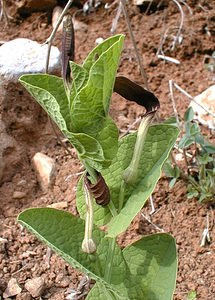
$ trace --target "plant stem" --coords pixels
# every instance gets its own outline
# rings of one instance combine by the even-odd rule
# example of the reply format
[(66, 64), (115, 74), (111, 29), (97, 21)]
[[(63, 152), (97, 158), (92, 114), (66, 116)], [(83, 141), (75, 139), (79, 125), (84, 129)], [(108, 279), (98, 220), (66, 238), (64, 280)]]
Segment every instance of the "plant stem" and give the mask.
[(97, 181), (98, 176), (97, 174), (95, 169), (94, 169), (90, 166), (84, 161), (82, 161), (83, 164), (87, 172), (90, 176), (91, 181), (94, 185)]
[[(116, 242), (116, 238), (112, 238), (110, 239), (109, 240), (109, 245), (107, 257), (107, 261), (105, 269), (104, 280), (105, 278), (106, 282), (110, 282), (112, 269), (113, 259), (115, 250)], [(119, 214), (122, 208), (124, 200), (125, 185), (125, 181), (123, 179), (122, 181), (119, 193), (119, 199), (118, 214)], [(116, 210), (115, 210), (113, 216), (117, 215), (117, 214)], [(115, 209), (115, 207), (113, 208)]]
[(111, 199), (110, 202), (108, 205), (108, 207), (113, 217), (115, 217), (117, 215), (117, 211), (115, 207), (113, 202), (112, 201)]
[(123, 180), (122, 180), (120, 188), (119, 197), (119, 199), (118, 212), (119, 214), (123, 206), (124, 200), (125, 185), (125, 181)]
[(109, 245), (107, 257), (105, 270), (104, 279), (107, 283), (110, 283), (111, 275), (112, 271), (112, 267), (114, 255), (115, 250), (116, 240), (115, 238), (110, 238), (109, 241)]
[(185, 164), (188, 176), (190, 175), (189, 164), (188, 166), (188, 161), (186, 153), (186, 151), (187, 150), (183, 149), (183, 152)]

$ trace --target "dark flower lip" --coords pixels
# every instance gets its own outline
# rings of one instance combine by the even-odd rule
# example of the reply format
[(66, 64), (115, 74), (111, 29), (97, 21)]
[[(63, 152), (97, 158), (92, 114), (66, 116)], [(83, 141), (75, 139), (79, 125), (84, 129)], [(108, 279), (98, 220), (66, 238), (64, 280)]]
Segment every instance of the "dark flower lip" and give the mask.
[(146, 111), (145, 115), (147, 115), (150, 113), (156, 112), (159, 107), (160, 107), (160, 103), (158, 99), (155, 95), (129, 79), (123, 76), (117, 76), (115, 81), (114, 90), (117, 93), (123, 97), (127, 100), (132, 101), (144, 107), (145, 107)]
[(70, 70), (69, 61), (74, 61), (75, 44), (74, 37), (74, 29), (73, 25), (72, 16), (68, 14), (68, 16), (67, 14), (64, 22), (63, 21), (63, 26), (62, 45), (62, 76), (64, 80), (65, 81), (69, 83), (71, 81), (70, 74)]
[(102, 173), (97, 172), (98, 177), (97, 178), (97, 182), (94, 184), (91, 183), (87, 176), (90, 174), (85, 174), (84, 181), (88, 189), (94, 197), (97, 204), (103, 206), (103, 207), (109, 204), (110, 200), (110, 193), (109, 188), (106, 183), (104, 179), (101, 174)]

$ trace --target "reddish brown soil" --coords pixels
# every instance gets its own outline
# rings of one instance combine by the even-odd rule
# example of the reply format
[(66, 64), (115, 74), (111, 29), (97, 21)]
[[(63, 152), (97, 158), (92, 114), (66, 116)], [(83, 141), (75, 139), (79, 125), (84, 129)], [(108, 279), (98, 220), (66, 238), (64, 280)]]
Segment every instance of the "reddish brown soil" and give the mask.
[[(32, 299), (24, 287), (26, 280), (39, 276), (45, 277), (46, 287), (41, 299), (65, 299), (65, 295), (69, 288), (76, 289), (83, 275), (74, 270), (53, 253), (49, 265), (45, 260), (47, 248), (33, 236), (25, 231), (16, 221), (17, 214), (26, 208), (38, 206), (45, 206), (62, 201), (68, 201), (68, 210), (76, 215), (75, 200), (76, 185), (79, 177), (77, 173), (83, 170), (74, 152), (69, 156), (53, 134), (23, 145), (27, 158), (22, 163), (19, 170), (11, 180), (3, 183), (0, 189), (0, 237), (8, 240), (4, 247), (0, 245), (0, 296), (3, 288), (12, 277), (16, 278), (23, 290), (15, 299)], [(206, 54), (211, 55), (214, 49), (213, 31), (214, 27), (214, 8), (213, 1), (187, 1), (192, 11), (191, 16), (188, 9), (184, 6), (185, 20), (182, 31), (184, 41), (172, 52), (166, 51), (166, 55), (179, 59), (181, 64), (177, 65), (157, 59), (156, 52), (162, 35), (166, 28), (178, 27), (180, 19), (180, 14), (175, 4), (171, 0), (167, 8), (145, 15), (132, 5), (129, 8), (132, 27), (147, 73), (149, 86), (161, 102), (160, 118), (165, 118), (173, 115), (173, 111), (169, 91), (168, 83), (171, 78), (189, 93), (194, 96), (201, 92), (212, 84), (212, 75), (204, 68), (203, 61)], [(215, 245), (214, 210), (198, 203), (195, 199), (189, 201), (186, 197), (186, 185), (182, 182), (178, 182), (173, 189), (169, 190), (167, 178), (163, 177), (159, 182), (153, 194), (154, 203), (156, 211), (151, 217), (151, 224), (143, 216), (149, 216), (150, 208), (148, 204), (135, 219), (129, 229), (120, 237), (119, 242), (123, 246), (143, 235), (163, 231), (171, 233), (176, 239), (179, 256), (179, 269), (174, 300), (186, 300), (188, 292), (194, 290), (199, 300), (211, 300), (215, 298)], [(76, 32), (76, 61), (81, 62), (89, 51), (94, 47), (96, 38), (101, 37), (106, 38), (110, 36), (111, 23), (115, 13), (114, 9), (106, 10), (103, 7), (87, 16), (77, 17), (88, 25), (88, 31)], [(0, 33), (0, 40), (8, 41), (17, 37), (26, 37), (43, 43), (51, 32), (50, 13), (34, 13), (28, 18), (10, 22), (8, 26)], [(56, 159), (58, 172), (56, 182), (52, 190), (47, 193), (42, 193), (31, 165), (32, 155), (39, 150)], [(126, 33), (126, 41), (119, 72), (139, 82), (143, 82), (140, 75), (125, 22), (121, 17), (117, 29), (117, 33)], [(140, 108), (133, 104), (129, 104), (113, 94), (113, 103), (111, 109), (111, 113), (121, 129), (126, 129), (129, 124), (133, 123), (140, 112)], [(177, 110), (183, 113), (190, 103), (185, 96), (176, 91)], [(211, 243), (204, 247), (200, 247), (202, 233), (206, 225), (208, 216)], [(22, 199), (18, 200), (12, 198), (15, 191), (23, 191), (27, 195)], [(58, 34), (54, 43), (60, 47), (60, 35)], [(209, 138), (211, 133), (204, 129)], [(165, 42), (164, 50), (169, 46)], [(71, 8), (73, 13), (77, 8)]]

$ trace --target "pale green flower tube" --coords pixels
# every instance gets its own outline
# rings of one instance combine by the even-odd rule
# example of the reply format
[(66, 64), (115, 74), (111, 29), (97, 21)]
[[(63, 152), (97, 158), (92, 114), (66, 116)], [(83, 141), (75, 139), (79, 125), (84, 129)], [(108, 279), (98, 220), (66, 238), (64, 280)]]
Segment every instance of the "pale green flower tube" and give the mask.
[(92, 238), (93, 222), (93, 199), (85, 183), (83, 183), (84, 187), (85, 198), (86, 204), (86, 213), (85, 228), (85, 232), (84, 239), (82, 243), (82, 251), (86, 253), (94, 253), (96, 250), (96, 245)]
[(133, 154), (131, 161), (129, 165), (125, 170), (123, 174), (123, 178), (126, 183), (130, 185), (134, 185), (138, 178), (138, 169), (141, 157), (144, 144), (146, 135), (149, 127), (153, 119), (155, 112), (156, 111), (153, 111), (143, 117), (143, 118), (138, 129), (136, 141)]

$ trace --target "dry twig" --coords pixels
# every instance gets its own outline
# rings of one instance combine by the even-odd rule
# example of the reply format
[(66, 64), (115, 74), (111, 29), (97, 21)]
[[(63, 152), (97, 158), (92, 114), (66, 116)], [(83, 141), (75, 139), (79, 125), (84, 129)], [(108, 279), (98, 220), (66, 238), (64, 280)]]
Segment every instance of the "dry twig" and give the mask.
[(6, 0), (0, 0), (0, 21), (4, 20), (7, 26), (9, 21), (11, 19), (13, 19), (7, 12), (5, 1)]
[(163, 229), (159, 227), (150, 220), (150, 217), (147, 216), (142, 213), (141, 212), (141, 216), (151, 224), (154, 228), (160, 232), (164, 232), (164, 230)]
[(147, 90), (148, 89), (149, 91), (149, 86), (147, 80), (147, 76), (143, 66), (139, 52), (137, 46), (133, 32), (131, 26), (130, 20), (126, 6), (126, 1), (124, 0), (120, 0), (121, 4), (122, 4), (122, 8), (123, 12), (127, 25), (128, 29), (133, 45), (136, 56), (140, 70), (141, 76), (142, 76), (144, 80), (144, 84)]
[(55, 37), (57, 30), (60, 25), (62, 21), (64, 16), (67, 14), (68, 10), (70, 7), (73, 1), (74, 0), (68, 0), (68, 1), (58, 20), (51, 34), (44, 44), (48, 44), (47, 56), (46, 63), (46, 73), (48, 73), (48, 69), (49, 65), (50, 55), (52, 43)]
[(205, 243), (210, 243), (211, 241), (209, 233), (209, 215), (207, 211), (206, 220), (206, 226), (203, 231), (202, 236), (201, 242), (200, 246), (203, 247), (207, 244)]
[(112, 21), (111, 33), (114, 34), (116, 30), (120, 16), (122, 12), (122, 5), (121, 1), (120, 1), (118, 6), (116, 15), (115, 17)]
[[(46, 65), (45, 72), (48, 73), (50, 56), (51, 49), (52, 43), (55, 37), (57, 30), (61, 23), (63, 19), (63, 18), (67, 13), (73, 1), (74, 0), (68, 0), (67, 4), (66, 5), (58, 19), (54, 28), (51, 34), (44, 44), (42, 45), (48, 44), (47, 55), (46, 61)], [(62, 141), (59, 135), (51, 118), (49, 118), (50, 123), (53, 130), (57, 138), (61, 145), (66, 151), (70, 156), (71, 154), (68, 148)]]
[(172, 50), (176, 49), (175, 48), (177, 42), (178, 43), (180, 41), (180, 37), (184, 22), (184, 13), (182, 7), (178, 1), (176, 0), (172, 0), (177, 6), (180, 12), (181, 16), (181, 18), (178, 30), (174, 41), (172, 46)]

